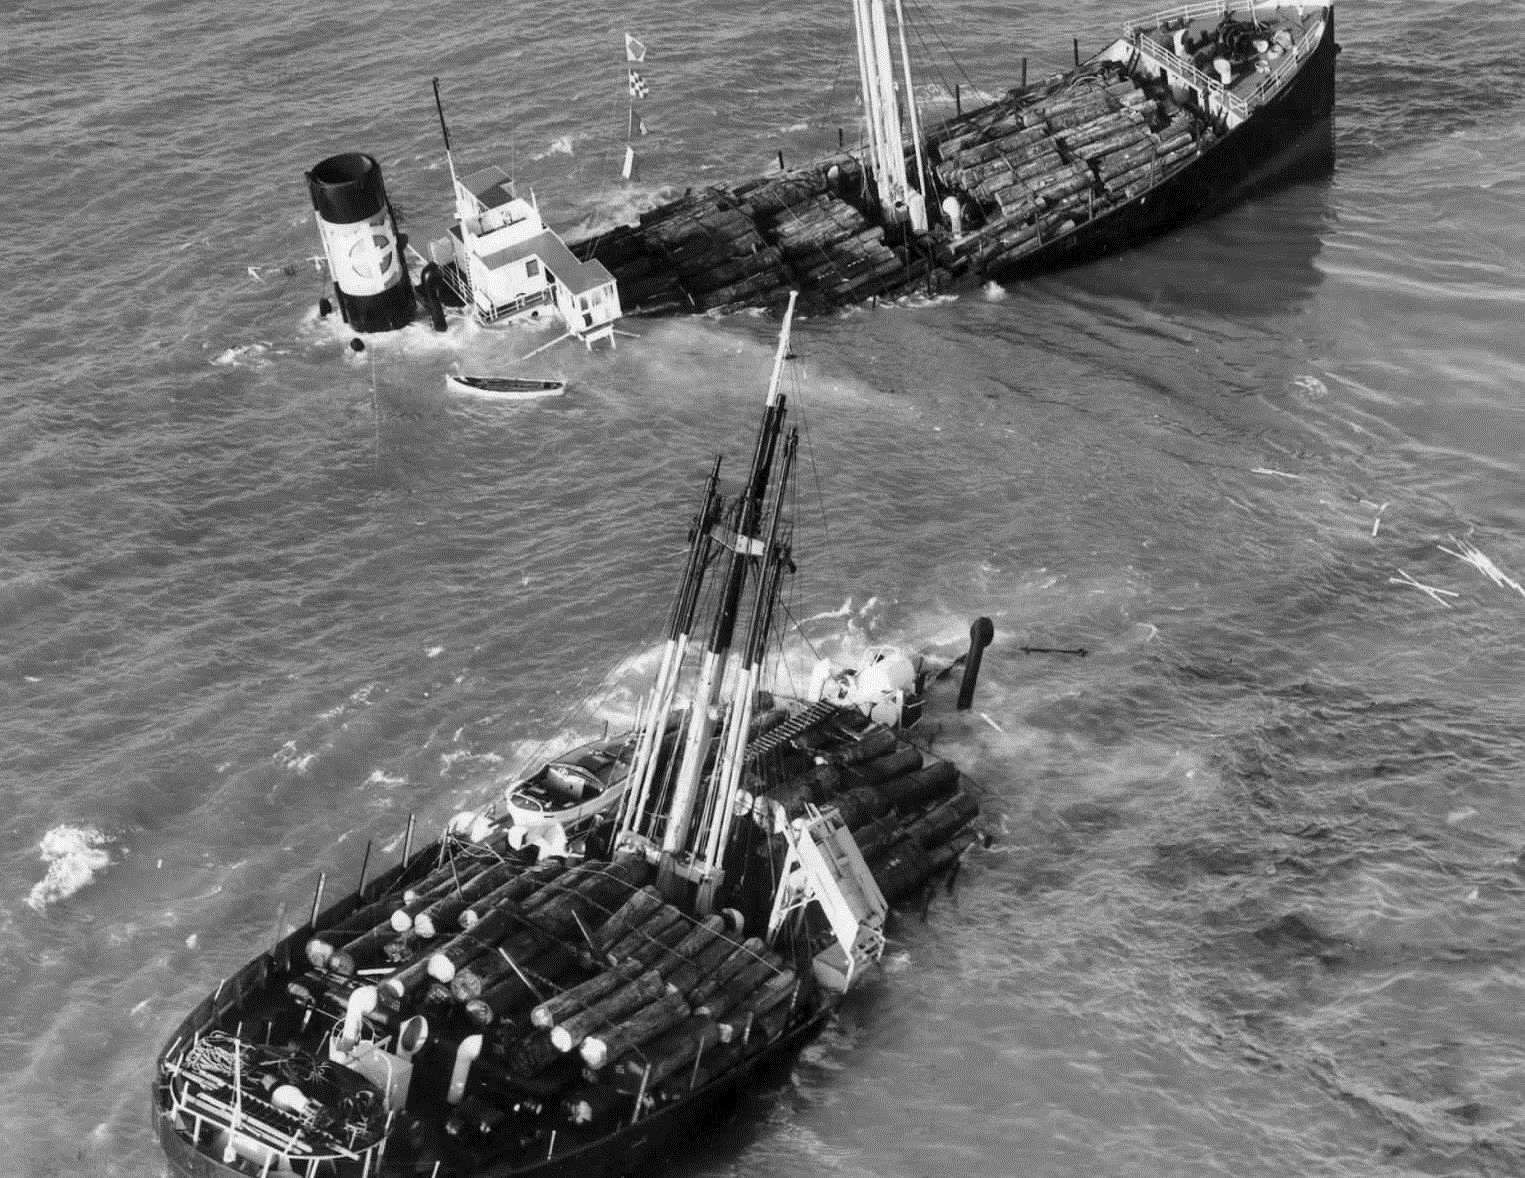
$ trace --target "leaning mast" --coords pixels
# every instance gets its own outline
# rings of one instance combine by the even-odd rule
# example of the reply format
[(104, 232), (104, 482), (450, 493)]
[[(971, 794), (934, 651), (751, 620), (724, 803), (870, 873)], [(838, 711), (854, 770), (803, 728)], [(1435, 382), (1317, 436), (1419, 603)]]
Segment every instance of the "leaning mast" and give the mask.
[[(744, 593), (752, 569), (758, 569), (754, 591), (754, 630), (747, 648), (746, 665), (752, 664), (757, 614), (770, 615), (755, 595), (776, 590), (776, 578), (766, 573), (776, 555), (782, 492), (777, 492), (768, 511), (785, 415), (785, 399), (780, 391), (783, 366), (789, 354), (789, 336), (796, 296), (792, 291), (784, 317), (774, 365), (746, 488), (735, 506), (733, 531), (715, 540), (731, 551), (715, 607), (710, 635), (702, 655), (683, 734), (674, 787), (664, 815), (658, 813), (648, 792), (644, 799), (649, 837), (661, 834), (659, 887), (676, 888), (680, 879), (703, 884), (718, 877), (718, 859), (725, 851), (725, 842), (714, 823), (727, 820), (734, 801), (718, 797), (720, 782), (712, 770), (708, 793), (704, 787), (707, 770), (711, 770), (717, 735), (721, 736), (721, 761), (729, 745), (736, 760), (736, 744), (750, 727), (750, 707), (736, 703), (746, 687), (735, 685), (756, 680), (735, 667), (730, 708), (721, 701)], [(777, 466), (786, 475), (792, 468), (794, 443), (790, 439)], [(666, 722), (664, 717), (649, 717), (648, 725)], [(629, 823), (639, 823), (644, 815), (632, 813)], [(737, 733), (736, 725), (745, 715), (746, 728)], [(702, 800), (705, 811), (694, 822)]]
[(909, 218), (913, 231), (923, 232), (927, 229), (925, 177), (921, 170), (920, 122), (915, 112), (901, 2), (895, 2), (907, 103), (911, 106), (912, 137), (922, 191), (910, 185), (907, 175), (899, 98), (896, 93), (894, 66), (890, 48), (885, 0), (853, 0), (862, 96), (867, 124), (871, 170), (874, 174), (882, 216), (886, 222), (898, 222)]

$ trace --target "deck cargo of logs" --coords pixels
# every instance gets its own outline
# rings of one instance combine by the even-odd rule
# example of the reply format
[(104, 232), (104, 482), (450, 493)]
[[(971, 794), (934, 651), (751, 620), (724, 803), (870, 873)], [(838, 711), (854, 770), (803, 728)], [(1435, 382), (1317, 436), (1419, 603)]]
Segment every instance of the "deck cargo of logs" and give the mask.
[(578, 253), (601, 261), (616, 276), (626, 310), (658, 313), (675, 308), (704, 311), (784, 301), (790, 290), (800, 290), (807, 305), (822, 307), (851, 304), (877, 294), (897, 292), (927, 276), (927, 262), (887, 242), (883, 226), (872, 225), (854, 199), (863, 189), (861, 163), (845, 153), (806, 168), (757, 179), (733, 188), (718, 186), (692, 192), (642, 214), (636, 226), (623, 226), (577, 246)]
[(955, 255), (981, 267), (1022, 258), (1079, 225), (1143, 193), (1203, 150), (1211, 134), (1202, 118), (1178, 106), (1162, 91), (1143, 89), (1117, 66), (1109, 67), (1012, 94), (973, 117), (944, 124), (930, 142), (935, 174), (945, 186), (964, 194), (982, 219), (954, 248)]
[[(522, 1100), (560, 1108), (569, 1127), (594, 1121), (609, 1099), (648, 1099), (669, 1084), (694, 1085), (736, 1061), (759, 1028), (771, 1035), (787, 1018), (801, 984), (793, 968), (749, 929), (737, 928), (734, 914), (694, 918), (661, 897), (644, 856), (623, 853), (608, 861), (531, 860), (510, 850), (500, 829), (480, 844), (450, 839), (437, 863), (407, 872), (407, 881), (309, 938), (304, 951), (310, 969), (286, 986), (299, 1005), (339, 1021), (358, 1008), (378, 1029), (395, 1030), (413, 1014), (424, 1013), (435, 1034), (431, 1049), (448, 1061), (471, 1044), (470, 1079), (451, 1125), (461, 1135), (489, 1133)], [(891, 903), (916, 895), (930, 877), (952, 868), (972, 840), (977, 808), (952, 764), (931, 758), (858, 713), (821, 704), (792, 719), (763, 711), (748, 763), (748, 791), (757, 800), (764, 776), (785, 781), (770, 794), (794, 815), (809, 805), (836, 807), (856, 837), (875, 878)]]
[(933, 127), (926, 136), (927, 160), (934, 186), (929, 206), (952, 196), (959, 200), (963, 221), (959, 237), (940, 230), (920, 237), (878, 223), (860, 161), (849, 153), (738, 185), (698, 189), (642, 214), (638, 225), (620, 227), (576, 246), (577, 253), (603, 261), (619, 282), (623, 304), (630, 313), (721, 310), (782, 302), (790, 289), (800, 290), (803, 306), (818, 310), (945, 284), (966, 270), (1014, 262), (1142, 194), (1199, 154), (1214, 139), (1213, 129), (1200, 114), (1178, 106), (1164, 87), (1137, 81), (1116, 64), (1106, 62), (1011, 92), (996, 102)]

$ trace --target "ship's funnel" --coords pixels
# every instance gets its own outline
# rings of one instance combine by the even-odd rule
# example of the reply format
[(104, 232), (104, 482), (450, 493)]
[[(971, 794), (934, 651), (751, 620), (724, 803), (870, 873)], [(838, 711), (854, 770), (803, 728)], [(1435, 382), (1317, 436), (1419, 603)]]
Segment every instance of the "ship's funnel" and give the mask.
[(392, 210), (388, 202), (379, 164), (371, 155), (345, 152), (323, 160), (305, 175), (343, 319), (358, 333), (388, 331), (408, 326), (414, 315), (414, 296)]

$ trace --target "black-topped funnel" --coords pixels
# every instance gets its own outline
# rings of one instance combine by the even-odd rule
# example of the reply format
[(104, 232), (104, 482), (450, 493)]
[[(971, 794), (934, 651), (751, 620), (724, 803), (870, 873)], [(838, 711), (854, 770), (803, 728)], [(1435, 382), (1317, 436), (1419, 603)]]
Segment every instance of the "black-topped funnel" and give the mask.
[(396, 330), (409, 324), (414, 316), (414, 297), (395, 217), (388, 202), (380, 166), (373, 157), (360, 153), (343, 153), (326, 158), (305, 175), (341, 313), (353, 330), (364, 333)]

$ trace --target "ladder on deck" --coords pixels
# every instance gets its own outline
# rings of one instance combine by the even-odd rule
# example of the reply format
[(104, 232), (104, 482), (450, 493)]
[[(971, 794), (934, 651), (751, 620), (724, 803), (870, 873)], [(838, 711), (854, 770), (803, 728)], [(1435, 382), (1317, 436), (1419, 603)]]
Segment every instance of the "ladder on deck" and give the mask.
[(760, 759), (789, 741), (823, 724), (837, 714), (840, 709), (836, 704), (824, 700), (816, 702), (750, 742), (746, 751), (746, 760), (750, 762)]

